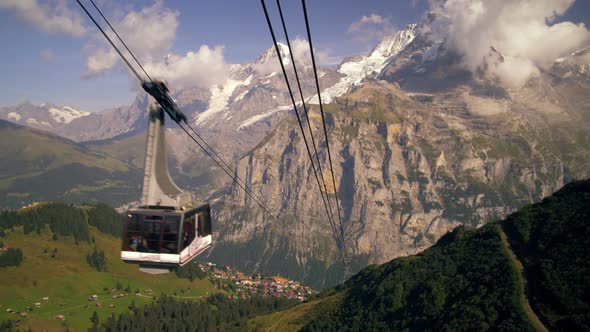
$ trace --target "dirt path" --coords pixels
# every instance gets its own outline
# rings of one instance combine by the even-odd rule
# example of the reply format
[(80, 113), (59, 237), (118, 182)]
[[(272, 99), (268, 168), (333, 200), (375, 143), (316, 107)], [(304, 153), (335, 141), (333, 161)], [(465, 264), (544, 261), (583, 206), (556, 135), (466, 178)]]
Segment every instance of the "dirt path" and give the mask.
[(550, 331), (545, 327), (536, 314), (532, 309), (526, 295), (526, 290), (524, 268), (522, 264), (518, 258), (512, 250), (508, 241), (506, 233), (499, 224), (498, 227), (503, 244), (516, 270), (520, 272), (518, 274), (520, 293), (520, 301), (529, 320), (532, 324), (536, 331), (547, 332)]

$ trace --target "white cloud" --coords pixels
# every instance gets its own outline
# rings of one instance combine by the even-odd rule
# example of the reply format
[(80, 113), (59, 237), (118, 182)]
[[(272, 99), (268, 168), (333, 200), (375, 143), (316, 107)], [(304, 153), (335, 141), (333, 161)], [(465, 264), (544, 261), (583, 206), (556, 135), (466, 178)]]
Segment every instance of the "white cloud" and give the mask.
[[(590, 33), (583, 23), (562, 22), (555, 23), (556, 18), (561, 15), (573, 4), (574, 0), (449, 0), (442, 2), (432, 2), (433, 11), (438, 15), (431, 27), (435, 39), (446, 38), (450, 47), (462, 55), (467, 68), (474, 72), (483, 69), (487, 74), (496, 78), (506, 86), (516, 88), (524, 85), (529, 78), (539, 74), (539, 69), (551, 65), (556, 58), (569, 54), (590, 42)], [(495, 48), (503, 55), (504, 61), (496, 61), (490, 53), (491, 46)]]
[(377, 14), (372, 14), (367, 16), (363, 16), (358, 21), (354, 22), (349, 26), (348, 31), (355, 39), (366, 42), (372, 42), (376, 40), (379, 40), (394, 33), (395, 31), (394, 27), (389, 18), (387, 18)]
[(207, 87), (224, 83), (228, 76), (228, 66), (225, 62), (222, 46), (217, 46), (213, 48), (204, 45), (196, 52), (188, 52), (184, 56), (180, 56), (173, 54), (169, 54), (164, 61), (154, 62), (149, 62), (144, 66), (152, 78), (164, 80), (168, 82), (173, 86), (177, 88), (194, 87)]
[[(228, 66), (225, 62), (222, 46), (210, 47), (206, 45), (201, 46), (197, 51), (190, 51), (183, 55), (174, 54), (170, 51), (176, 37), (179, 13), (164, 7), (162, 1), (157, 1), (152, 5), (137, 11), (130, 11), (111, 21), (111, 23), (151, 77), (167, 81), (172, 88), (206, 87), (216, 84), (222, 84), (227, 79), (228, 71)], [(87, 71), (85, 77), (99, 75), (114, 68), (123, 62), (115, 51), (102, 34), (96, 34), (95, 42), (87, 44), (85, 51), (87, 55), (86, 62)], [(108, 33), (111, 38), (138, 72), (144, 76), (140, 68), (136, 65), (131, 56), (119, 42), (114, 33)]]
[(40, 53), (39, 55), (41, 59), (45, 62), (52, 62), (54, 58), (54, 55), (52, 51), (48, 49), (43, 49)]
[(82, 23), (82, 19), (80, 13), (68, 8), (66, 0), (54, 0), (45, 5), (41, 5), (35, 0), (0, 0), (0, 9), (7, 9), (14, 10), (20, 19), (34, 25), (39, 29), (46, 32), (55, 33), (65, 33), (74, 36), (79, 37), (85, 34), (86, 28)]
[[(152, 61), (157, 58), (161, 58), (167, 54), (175, 38), (178, 25), (178, 17), (179, 13), (164, 7), (161, 1), (157, 1), (152, 5), (144, 8), (139, 11), (131, 11), (119, 19), (110, 19), (111, 23), (140, 62)], [(87, 57), (86, 62), (87, 69), (86, 76), (92, 76), (100, 74), (112, 68), (121, 61), (118, 55), (105, 38), (100, 32), (95, 32), (96, 40), (86, 46)], [(133, 62), (132, 58), (118, 39), (110, 30), (105, 30), (129, 61)]]
[[(298, 37), (291, 42), (292, 52), (297, 65), (302, 64), (305, 66), (311, 66), (312, 62), (310, 48), (307, 39), (303, 39)], [(319, 50), (314, 50), (315, 61), (317, 65), (321, 65), (327, 63), (330, 58), (327, 51)]]

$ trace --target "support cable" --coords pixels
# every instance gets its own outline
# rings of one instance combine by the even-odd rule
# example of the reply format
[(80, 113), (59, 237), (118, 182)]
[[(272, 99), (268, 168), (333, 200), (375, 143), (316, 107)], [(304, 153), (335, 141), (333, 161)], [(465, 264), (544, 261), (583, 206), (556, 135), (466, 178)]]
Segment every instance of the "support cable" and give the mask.
[(130, 54), (135, 61), (139, 66), (151, 82), (154, 82), (147, 72), (128, 47), (110, 23), (107, 18), (103, 15), (102, 11), (98, 8), (93, 0), (90, 0), (90, 1), (94, 7), (98, 12), (111, 29)]
[(85, 6), (79, 1), (81, 0), (76, 0), (81, 7), (88, 16), (102, 33), (116, 51), (121, 57), (135, 75), (141, 83), (142, 82), (144, 81), (122, 53), (121, 52), (102, 28), (96, 21), (93, 16), (89, 13)]
[[(216, 152), (199, 136), (198, 136), (202, 141), (202, 143), (198, 141), (195, 137), (191, 135), (187, 129), (179, 122), (178, 124), (181, 129), (200, 147), (202, 151), (210, 157), (227, 175), (231, 177), (237, 185), (264, 210), (267, 214), (271, 216), (276, 220), (278, 219), (270, 212), (266, 206), (256, 198), (249, 188), (248, 188), (240, 182), (241, 178), (230, 169), (228, 170), (224, 167), (223, 167), (222, 163), (228, 165), (220, 158), (218, 158), (222, 161), (218, 161), (213, 155), (214, 154), (218, 156)], [(208, 146), (211, 149), (212, 153), (207, 149), (206, 149), (204, 145)]]
[(264, 0), (260, 0), (265, 14), (266, 19), (273, 41), (274, 45), (281, 68), (283, 75), (284, 75), (288, 90), (294, 109), (307, 151), (317, 183), (322, 199), (329, 221), (334, 233), (335, 239), (338, 243), (337, 233), (334, 227), (334, 223), (331, 217), (330, 212), (322, 191), (320, 181), (317, 172), (305, 133), (303, 127), (302, 123), (288, 78), (282, 59), (280, 50), (272, 26), (266, 5)]
[[(303, 94), (301, 84), (292, 50), (289, 37), (280, 3), (280, 0), (276, 0), (281, 20), (282, 25), (286, 40), (290, 55), (291, 61), (297, 84), (305, 116), (310, 134), (311, 138), (312, 145), (316, 159), (321, 179), (323, 185), (327, 203), (328, 203), (328, 208), (330, 212), (330, 218), (334, 221), (334, 216), (332, 212), (332, 207), (330, 201), (328, 197), (328, 192), (325, 180), (323, 174), (321, 163), (319, 158), (319, 154), (316, 147), (316, 144), (310, 121), (307, 106)], [(340, 245), (338, 240), (337, 244)]]
[[(217, 153), (213, 147), (208, 144), (202, 136), (198, 134), (198, 133), (189, 123), (185, 121), (185, 124), (199, 140), (201, 140), (202, 144), (210, 151), (212, 155), (209, 155), (206, 150), (201, 147), (212, 159), (217, 158), (220, 163), (218, 163), (219, 167), (223, 168), (225, 167), (232, 174), (227, 174), (243, 188), (245, 187), (252, 195), (254, 195), (253, 191), (247, 185), (245, 181), (241, 178), (239, 176), (233, 169), (230, 165), (225, 162), (221, 156)], [(253, 198), (259, 205), (262, 204), (258, 202), (257, 199)]]
[(306, 5), (306, 0), (302, 0), (302, 4), (304, 15), (310, 51), (314, 75), (321, 115), (328, 153), (328, 157), (332, 180), (334, 188), (336, 202), (343, 248), (344, 248), (345, 272), (345, 279), (347, 278), (346, 274), (350, 274), (348, 258), (348, 253), (346, 249), (346, 244), (344, 240), (344, 230), (339, 201), (336, 185), (331, 154), (329, 141), (321, 96), (321, 92), (315, 59), (311, 35), (309, 22)]

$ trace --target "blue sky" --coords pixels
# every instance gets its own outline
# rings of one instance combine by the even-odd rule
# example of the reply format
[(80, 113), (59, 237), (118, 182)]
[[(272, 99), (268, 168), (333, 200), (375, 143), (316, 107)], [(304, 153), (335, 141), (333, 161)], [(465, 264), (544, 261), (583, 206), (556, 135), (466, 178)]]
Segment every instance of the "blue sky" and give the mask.
[[(74, 106), (83, 110), (92, 111), (132, 103), (138, 87), (137, 82), (130, 79), (128, 73), (116, 68), (91, 77), (83, 77), (87, 71), (86, 62), (90, 44), (103, 43), (95, 37), (96, 29), (73, 0), (37, 0), (38, 10), (45, 10), (51, 14), (78, 15), (87, 31), (82, 35), (41, 25), (23, 17), (28, 14), (14, 8), (18, 0), (0, 0), (0, 42), (3, 46), (0, 55), (0, 105), (11, 105), (28, 100), (34, 103), (50, 102), (57, 104)], [(233, 0), (205, 1), (163, 0), (160, 6), (174, 13), (178, 24), (168, 50), (163, 51), (182, 55), (190, 51), (197, 51), (202, 45), (223, 46), (223, 58), (226, 63), (249, 63), (272, 44), (259, 1), (241, 1)], [(406, 24), (418, 21), (428, 9), (428, 0), (405, 1), (397, 0), (307, 0), (315, 48), (327, 53), (332, 61), (354, 54), (364, 54), (377, 43), (376, 38), (360, 38), (369, 34), (349, 33), (350, 25), (364, 17), (375, 14), (385, 19), (387, 23), (377, 28), (395, 30)], [(98, 0), (98, 4), (114, 24), (129, 12), (153, 5), (154, 1), (120, 1)], [(306, 36), (300, 0), (283, 0), (282, 5), (290, 31), (291, 37)], [(590, 8), (587, 0), (578, 0), (561, 19), (588, 23)], [(278, 17), (274, 0), (268, 2), (271, 13)], [(275, 30), (280, 29), (275, 19)], [(57, 6), (57, 12), (50, 6)]]

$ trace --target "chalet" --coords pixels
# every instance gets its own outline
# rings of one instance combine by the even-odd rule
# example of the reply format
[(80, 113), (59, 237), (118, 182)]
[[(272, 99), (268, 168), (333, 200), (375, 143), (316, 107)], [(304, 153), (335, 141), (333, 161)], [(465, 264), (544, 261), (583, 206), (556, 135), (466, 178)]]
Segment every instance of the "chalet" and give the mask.
[(280, 284), (284, 284), (288, 282), (289, 281), (288, 279), (277, 276), (275, 276), (271, 277), (272, 281), (273, 279), (275, 283)]
[(49, 301), (49, 297), (43, 297), (42, 300), (44, 302), (48, 302)]
[(36, 308), (40, 308), (41, 307), (41, 303), (34, 303), (34, 305)]
[(65, 316), (61, 315), (58, 315), (54, 316), (54, 318), (59, 320), (61, 321), (65, 321)]

